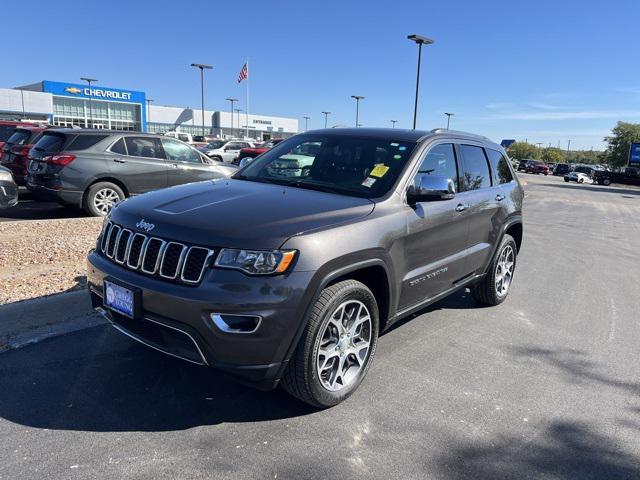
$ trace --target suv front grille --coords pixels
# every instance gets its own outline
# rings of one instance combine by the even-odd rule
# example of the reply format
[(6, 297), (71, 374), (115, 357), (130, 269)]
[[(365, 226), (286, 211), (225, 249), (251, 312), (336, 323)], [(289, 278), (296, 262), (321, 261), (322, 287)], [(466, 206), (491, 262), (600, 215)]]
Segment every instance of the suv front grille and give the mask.
[(102, 234), (100, 249), (105, 256), (114, 262), (145, 274), (188, 284), (198, 284), (202, 278), (205, 269), (209, 264), (214, 253), (212, 249), (196, 246), (189, 246), (179, 242), (167, 241), (140, 233), (136, 233), (109, 221)]

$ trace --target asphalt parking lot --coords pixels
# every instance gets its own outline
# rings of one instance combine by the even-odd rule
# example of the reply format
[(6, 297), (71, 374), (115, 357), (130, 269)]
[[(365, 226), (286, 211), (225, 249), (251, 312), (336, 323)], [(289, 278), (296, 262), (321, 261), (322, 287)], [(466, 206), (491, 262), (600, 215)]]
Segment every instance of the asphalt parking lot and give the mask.
[(57, 337), (0, 355), (0, 450), (4, 452), (0, 479), (67, 478), (220, 478), (231, 479), (262, 478), (295, 479), (309, 478), (496, 479), (552, 478), (557, 479), (640, 479), (640, 374), (638, 369), (640, 330), (636, 297), (640, 276), (637, 241), (640, 234), (640, 189), (566, 184), (561, 178), (523, 175), (526, 184), (524, 241), (510, 297), (499, 307), (479, 308), (466, 292), (456, 294), (398, 325), (381, 338), (374, 363), (364, 383), (348, 401), (329, 410), (315, 411), (279, 391), (262, 393), (239, 385), (220, 374), (190, 365), (145, 348), (103, 325)]

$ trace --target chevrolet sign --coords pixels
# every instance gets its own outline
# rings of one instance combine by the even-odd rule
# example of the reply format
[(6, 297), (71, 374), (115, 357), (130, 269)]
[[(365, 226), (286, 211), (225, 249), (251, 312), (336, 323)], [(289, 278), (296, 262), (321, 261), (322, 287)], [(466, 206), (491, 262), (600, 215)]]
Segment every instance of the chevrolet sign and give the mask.
[(117, 91), (108, 90), (100, 88), (88, 88), (80, 89), (76, 87), (68, 87), (63, 90), (69, 93), (74, 94), (78, 94), (82, 93), (87, 96), (96, 97), (111, 99), (127, 100), (131, 100), (131, 93), (127, 92)]
[(69, 87), (65, 88), (65, 90), (66, 92), (74, 94), (78, 94), (82, 92), (82, 90), (78, 88), (74, 87)]

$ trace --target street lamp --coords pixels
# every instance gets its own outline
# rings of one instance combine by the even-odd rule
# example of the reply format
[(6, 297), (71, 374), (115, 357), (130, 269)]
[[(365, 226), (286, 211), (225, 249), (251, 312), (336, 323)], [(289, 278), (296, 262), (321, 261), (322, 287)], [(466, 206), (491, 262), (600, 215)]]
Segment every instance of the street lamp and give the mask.
[(395, 124), (397, 123), (397, 120), (390, 120), (390, 121), (392, 124), (392, 128), (395, 128)]
[(444, 113), (447, 117), (447, 125), (446, 129), (449, 130), (450, 124), (450, 118), (455, 114), (453, 113), (446, 112)]
[(308, 116), (303, 116), (303, 117), (305, 120), (305, 133), (308, 129), (308, 120), (311, 118)]
[(321, 113), (325, 115), (324, 124), (324, 128), (327, 128), (328, 115), (332, 112), (324, 111), (322, 112)]
[(238, 121), (238, 128), (240, 128), (240, 112), (244, 111), (241, 109), (237, 109), (237, 108), (233, 110), (237, 113)]
[[(92, 82), (96, 82), (99, 80), (93, 78), (81, 77), (80, 79), (87, 82), (88, 83), (89, 91), (89, 117), (92, 124), (93, 125), (92, 103), (91, 88), (91, 84)], [(85, 126), (88, 127), (88, 123), (89, 122), (85, 121)]]
[(205, 132), (204, 109), (204, 70), (214, 68), (210, 65), (204, 64), (192, 63), (190, 66), (195, 67), (200, 69), (201, 83), (201, 100), (202, 122), (202, 136), (205, 137)]
[(231, 137), (233, 137), (233, 119), (234, 103), (238, 101), (238, 99), (232, 98), (226, 98), (226, 100), (230, 102), (231, 106), (230, 110), (231, 114)]
[(356, 100), (356, 119), (355, 124), (357, 129), (359, 126), (359, 121), (358, 123), (359, 117), (359, 101), (365, 98), (364, 96), (354, 95), (353, 95), (350, 97)]
[(149, 132), (149, 126), (151, 118), (150, 111), (150, 105), (153, 101), (153, 99), (147, 98), (146, 97), (147, 111), (147, 132)]
[(434, 43), (434, 40), (426, 37), (415, 34), (407, 36), (407, 38), (412, 41), (418, 44), (419, 48), (417, 68), (416, 88), (414, 108), (413, 129), (416, 129), (417, 113), (419, 90), (420, 71), (421, 63), (421, 52), (423, 44), (428, 45)]

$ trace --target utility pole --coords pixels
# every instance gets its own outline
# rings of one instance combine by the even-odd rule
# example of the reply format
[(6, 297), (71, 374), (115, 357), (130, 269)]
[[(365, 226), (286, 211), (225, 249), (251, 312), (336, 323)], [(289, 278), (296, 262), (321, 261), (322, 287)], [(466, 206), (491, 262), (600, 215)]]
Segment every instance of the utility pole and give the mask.
[(397, 120), (390, 120), (390, 121), (392, 124), (392, 128), (395, 128), (395, 124), (397, 123)]
[(571, 141), (569, 138), (568, 142), (567, 151), (567, 162), (569, 162), (570, 158), (570, 149)]
[(434, 43), (434, 40), (420, 35), (413, 34), (408, 36), (407, 38), (412, 41), (418, 44), (418, 60), (417, 67), (416, 86), (414, 108), (413, 127), (414, 131), (416, 127), (419, 92), (420, 73), (421, 63), (421, 53), (423, 44), (428, 45)]
[(444, 113), (447, 117), (447, 125), (446, 129), (449, 130), (450, 124), (450, 119), (454, 114), (455, 113), (450, 113), (446, 112)]
[(240, 127), (240, 112), (242, 112), (242, 109), (237, 109), (237, 108), (233, 110), (237, 113), (238, 123), (238, 130)]
[(305, 120), (305, 133), (308, 129), (308, 121), (310, 118), (309, 116), (305, 116), (303, 117)]
[(90, 128), (93, 128), (93, 120), (92, 105), (91, 84), (92, 82), (96, 82), (99, 80), (93, 78), (81, 77), (80, 79), (87, 82), (88, 83), (89, 91), (89, 122), (86, 121), (85, 122), (85, 126), (89, 128), (89, 123), (90, 121), (91, 122), (91, 126)]
[(234, 103), (238, 101), (238, 99), (232, 98), (226, 98), (226, 100), (230, 102), (231, 106), (230, 110), (231, 116), (231, 135), (229, 136), (233, 137), (234, 122), (233, 119)]
[(149, 132), (149, 126), (151, 118), (150, 108), (150, 104), (154, 101), (152, 100), (154, 99), (146, 98), (147, 110), (147, 132)]
[(364, 96), (354, 95), (353, 95), (350, 97), (356, 100), (356, 119), (355, 123), (357, 129), (359, 125), (359, 101), (365, 98)]
[(328, 111), (322, 111), (324, 112), (320, 112), (325, 116), (324, 123), (324, 128), (326, 129), (327, 127), (328, 115), (332, 113)]

